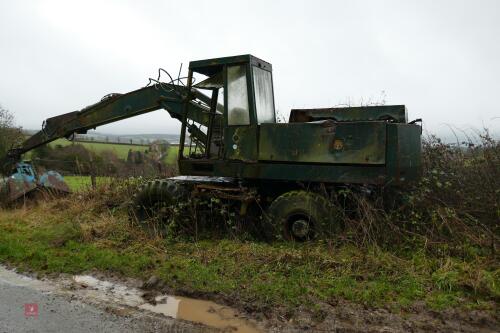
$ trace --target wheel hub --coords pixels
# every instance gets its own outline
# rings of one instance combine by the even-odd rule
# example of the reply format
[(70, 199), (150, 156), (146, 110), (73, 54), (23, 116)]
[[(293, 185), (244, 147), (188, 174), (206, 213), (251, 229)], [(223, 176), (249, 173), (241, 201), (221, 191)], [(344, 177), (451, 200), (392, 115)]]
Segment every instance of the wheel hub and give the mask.
[(308, 221), (304, 219), (300, 218), (292, 222), (291, 230), (294, 237), (301, 239), (306, 238), (309, 233), (310, 229), (310, 226)]

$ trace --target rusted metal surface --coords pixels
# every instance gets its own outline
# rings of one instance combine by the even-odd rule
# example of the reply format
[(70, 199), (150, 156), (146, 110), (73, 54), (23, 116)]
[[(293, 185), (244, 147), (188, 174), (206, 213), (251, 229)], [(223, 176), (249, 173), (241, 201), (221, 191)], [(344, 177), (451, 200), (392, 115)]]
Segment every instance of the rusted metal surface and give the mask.
[(256, 193), (246, 188), (238, 187), (227, 187), (214, 184), (199, 184), (194, 187), (195, 191), (194, 190), (195, 195), (200, 194), (207, 191), (210, 192), (211, 196), (238, 201), (247, 202), (254, 200)]
[(388, 121), (400, 123), (407, 123), (407, 108), (403, 105), (388, 105), (386, 106), (373, 106), (351, 107), (318, 108), (314, 109), (292, 109), (290, 114), (289, 121), (290, 123), (299, 122), (309, 122), (330, 119), (340, 122), (365, 121)]
[(266, 161), (297, 162), (304, 163), (323, 163), (348, 164), (381, 165), (385, 163), (386, 141), (386, 122), (353, 122), (337, 123), (330, 121), (320, 121), (322, 122), (278, 124), (262, 124), (260, 128), (259, 145), (259, 161)]
[(272, 71), (272, 65), (269, 63), (252, 55), (248, 54), (246, 55), (242, 55), (210, 59), (191, 61), (189, 65), (190, 69), (202, 74), (209, 76), (213, 75), (220, 72), (224, 66), (243, 63), (244, 64), (248, 63), (253, 66), (257, 66), (260, 68), (270, 71)]
[(17, 162), (11, 170), (9, 177), (5, 178), (1, 184), (2, 188), (0, 191), (2, 194), (2, 201), (8, 203), (14, 201), (20, 198), (25, 196), (37, 188), (36, 178), (36, 174), (34, 170), (30, 164), (25, 162)]
[(40, 176), (37, 184), (43, 188), (48, 189), (55, 192), (69, 193), (71, 192), (68, 186), (65, 182), (63, 178), (58, 172), (53, 171), (49, 171)]
[(20, 198), (24, 197), (37, 188), (37, 184), (29, 179), (23, 175), (17, 174), (8, 178), (6, 185), (7, 192), (6, 199), (6, 203), (12, 202)]
[(3, 179), (0, 183), (0, 200), (4, 203), (10, 203), (24, 197), (37, 190), (47, 190), (54, 193), (70, 193), (70, 189), (60, 174), (54, 171), (49, 171), (43, 174), (39, 177), (30, 163), (26, 162), (20, 162), (16, 164), (14, 169), (9, 177)]
[(231, 183), (232, 184), (236, 184), (237, 180), (233, 178), (229, 177), (218, 177), (202, 176), (184, 175), (180, 175), (182, 176), (177, 176), (169, 178), (169, 179), (185, 183), (194, 183), (192, 184), (201, 183), (207, 183), (224, 184), (228, 184), (229, 187)]
[(194, 196), (200, 196), (207, 195), (212, 198), (218, 198), (232, 201), (241, 202), (239, 212), (242, 217), (246, 214), (248, 207), (251, 202), (258, 201), (257, 189), (249, 189), (245, 187), (229, 187), (223, 183), (208, 183), (204, 183), (196, 184), (193, 189), (192, 194)]

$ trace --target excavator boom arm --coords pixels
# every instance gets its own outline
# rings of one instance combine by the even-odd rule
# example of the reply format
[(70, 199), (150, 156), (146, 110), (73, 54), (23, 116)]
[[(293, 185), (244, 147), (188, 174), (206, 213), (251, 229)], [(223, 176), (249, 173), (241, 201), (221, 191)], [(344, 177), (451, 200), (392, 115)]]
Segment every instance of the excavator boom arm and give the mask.
[[(162, 83), (154, 84), (125, 94), (110, 94), (97, 103), (78, 111), (71, 112), (50, 118), (45, 121), (41, 130), (29, 138), (19, 147), (11, 149), (8, 153), (9, 160), (19, 160), (21, 155), (33, 149), (62, 137), (69, 137), (75, 133), (84, 134), (90, 129), (160, 109), (166, 109), (172, 117), (181, 121), (185, 112), (187, 112), (186, 118), (198, 124), (207, 126), (209, 121), (210, 99), (193, 88), (190, 94), (185, 86)], [(189, 125), (188, 129), (195, 138), (202, 141), (205, 139), (205, 135), (196, 125)]]

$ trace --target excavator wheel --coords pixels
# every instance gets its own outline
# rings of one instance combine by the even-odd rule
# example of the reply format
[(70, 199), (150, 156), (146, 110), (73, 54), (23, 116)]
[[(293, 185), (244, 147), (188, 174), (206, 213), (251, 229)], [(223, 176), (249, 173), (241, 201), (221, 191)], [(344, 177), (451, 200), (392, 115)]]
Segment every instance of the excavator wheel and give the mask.
[(169, 227), (173, 222), (179, 209), (179, 204), (185, 201), (187, 197), (187, 191), (182, 185), (172, 180), (164, 179), (151, 181), (141, 186), (133, 197), (130, 215), (150, 234), (154, 236), (166, 236), (169, 230)]
[(321, 238), (330, 237), (337, 233), (341, 226), (341, 219), (338, 209), (325, 197), (317, 193), (300, 190), (295, 190), (283, 194), (275, 199), (268, 208), (264, 223), (265, 225), (266, 235), (268, 239), (284, 238), (286, 240), (302, 242)]

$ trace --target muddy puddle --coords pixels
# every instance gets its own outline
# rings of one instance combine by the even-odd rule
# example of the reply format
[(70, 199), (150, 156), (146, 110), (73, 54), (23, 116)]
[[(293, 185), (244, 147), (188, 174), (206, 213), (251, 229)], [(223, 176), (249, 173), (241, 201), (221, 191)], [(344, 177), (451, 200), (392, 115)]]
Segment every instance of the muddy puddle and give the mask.
[(143, 298), (143, 291), (107, 281), (100, 280), (88, 275), (79, 275), (73, 277), (74, 282), (81, 287), (81, 292), (92, 298), (125, 305), (153, 312), (177, 319), (198, 323), (230, 332), (247, 333), (261, 332), (256, 325), (233, 309), (213, 302), (183, 297), (179, 297), (170, 295), (162, 295), (154, 297), (155, 302), (149, 302)]
[(31, 278), (8, 269), (0, 265), (0, 282), (12, 285), (25, 287), (41, 291), (50, 294), (64, 294), (74, 296), (92, 303), (109, 304), (132, 312), (134, 308), (152, 312), (173, 318), (195, 323), (199, 323), (226, 332), (251, 333), (264, 331), (257, 327), (256, 323), (245, 317), (236, 310), (213, 302), (169, 295), (161, 295), (154, 297), (154, 302), (149, 296), (147, 300), (143, 290), (121, 284), (99, 279), (89, 275), (78, 275), (66, 278), (60, 278), (53, 280)]

